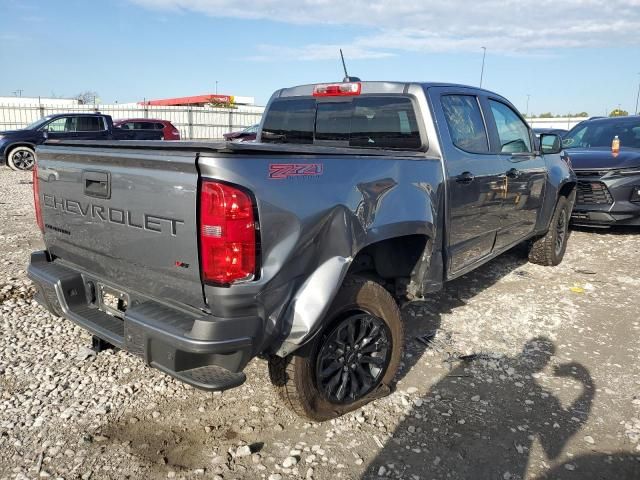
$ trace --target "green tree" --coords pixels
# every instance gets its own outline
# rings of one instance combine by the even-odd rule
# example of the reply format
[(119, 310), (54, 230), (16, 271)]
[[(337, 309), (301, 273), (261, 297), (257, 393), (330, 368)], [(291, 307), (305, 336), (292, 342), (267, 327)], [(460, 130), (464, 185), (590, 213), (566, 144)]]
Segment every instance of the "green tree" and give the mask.
[(552, 118), (555, 116), (550, 112), (544, 112), (539, 115), (539, 118)]
[(627, 111), (619, 109), (614, 109), (609, 115), (609, 117), (617, 117), (628, 116), (629, 114)]

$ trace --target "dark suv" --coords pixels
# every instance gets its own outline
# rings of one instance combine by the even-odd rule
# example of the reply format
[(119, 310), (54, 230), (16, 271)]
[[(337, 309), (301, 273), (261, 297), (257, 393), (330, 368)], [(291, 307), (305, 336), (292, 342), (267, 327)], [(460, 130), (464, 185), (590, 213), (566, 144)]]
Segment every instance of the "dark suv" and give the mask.
[(0, 131), (0, 160), (14, 170), (31, 170), (35, 162), (35, 147), (48, 139), (57, 140), (161, 140), (163, 135), (161, 130), (152, 130), (132, 131), (115, 128), (111, 116), (98, 113), (67, 113), (46, 116), (22, 129), (7, 131)]
[[(585, 121), (575, 127), (564, 137), (563, 144), (578, 178), (577, 198), (571, 221), (578, 225), (606, 226), (617, 225), (640, 225), (640, 115), (620, 118), (601, 118)], [(619, 150), (616, 151), (611, 147), (616, 136), (619, 142)]]

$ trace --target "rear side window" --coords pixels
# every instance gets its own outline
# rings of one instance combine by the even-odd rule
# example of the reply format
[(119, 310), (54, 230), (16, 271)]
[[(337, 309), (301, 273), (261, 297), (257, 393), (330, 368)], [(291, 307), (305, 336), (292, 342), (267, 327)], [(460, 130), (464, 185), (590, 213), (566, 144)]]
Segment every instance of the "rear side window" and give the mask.
[(489, 153), (489, 148), (487, 134), (481, 112), (478, 102), (477, 97), (469, 95), (446, 95), (441, 97), (443, 109), (453, 145), (465, 151), (473, 153)]
[(518, 115), (508, 106), (500, 102), (493, 100), (488, 100), (494, 117), (501, 146), (500, 153), (520, 153), (531, 152), (531, 142), (528, 128)]
[(104, 130), (102, 118), (98, 117), (88, 117), (82, 116), (76, 118), (77, 124), (76, 131), (82, 132), (95, 131), (99, 131)]
[[(422, 145), (414, 109), (411, 100), (405, 97), (383, 97), (367, 96), (347, 100), (320, 102), (316, 103), (315, 99), (295, 100), (277, 100), (273, 102), (266, 116), (262, 134), (264, 142), (289, 143), (316, 143), (328, 145), (367, 148), (402, 149), (408, 150), (419, 149)], [(290, 118), (295, 116), (297, 122), (292, 123)]]

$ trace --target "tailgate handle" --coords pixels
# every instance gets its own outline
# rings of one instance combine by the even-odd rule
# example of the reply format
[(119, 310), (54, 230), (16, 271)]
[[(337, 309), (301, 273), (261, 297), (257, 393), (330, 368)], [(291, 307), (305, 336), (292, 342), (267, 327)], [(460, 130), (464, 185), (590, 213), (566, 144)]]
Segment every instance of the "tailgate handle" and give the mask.
[(109, 199), (111, 194), (110, 181), (110, 172), (90, 171), (85, 170), (82, 175), (84, 187), (84, 193), (85, 195), (98, 198)]

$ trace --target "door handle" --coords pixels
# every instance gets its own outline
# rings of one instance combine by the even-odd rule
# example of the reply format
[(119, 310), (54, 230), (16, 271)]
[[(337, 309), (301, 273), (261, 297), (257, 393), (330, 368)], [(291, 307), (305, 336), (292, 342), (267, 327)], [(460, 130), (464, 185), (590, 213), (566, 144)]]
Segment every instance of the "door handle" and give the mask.
[(518, 178), (521, 174), (521, 172), (515, 168), (511, 168), (506, 172), (506, 176), (513, 179)]
[(456, 177), (456, 181), (457, 183), (466, 184), (470, 184), (474, 179), (474, 175), (471, 173), (467, 171), (462, 173)]
[(84, 187), (84, 194), (91, 197), (109, 199), (111, 195), (110, 172), (90, 171), (86, 170), (82, 172), (82, 179)]

